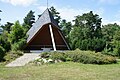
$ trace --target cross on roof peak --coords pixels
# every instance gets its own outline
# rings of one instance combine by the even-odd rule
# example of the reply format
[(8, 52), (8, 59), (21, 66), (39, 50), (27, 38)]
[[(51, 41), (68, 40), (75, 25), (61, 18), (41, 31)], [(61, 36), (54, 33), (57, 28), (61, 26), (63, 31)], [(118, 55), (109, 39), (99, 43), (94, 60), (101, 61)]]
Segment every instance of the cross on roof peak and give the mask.
[(48, 7), (48, 0), (47, 1), (47, 9)]

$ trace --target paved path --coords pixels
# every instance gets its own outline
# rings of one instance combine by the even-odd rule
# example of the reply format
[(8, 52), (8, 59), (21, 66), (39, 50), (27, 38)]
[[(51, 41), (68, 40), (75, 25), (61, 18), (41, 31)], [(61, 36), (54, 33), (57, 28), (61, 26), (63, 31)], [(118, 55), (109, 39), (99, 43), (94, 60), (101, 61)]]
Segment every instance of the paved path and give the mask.
[(31, 61), (32, 61), (36, 58), (39, 57), (40, 54), (38, 53), (27, 53), (22, 56), (18, 58), (14, 61), (6, 65), (6, 67), (12, 67), (23, 66)]

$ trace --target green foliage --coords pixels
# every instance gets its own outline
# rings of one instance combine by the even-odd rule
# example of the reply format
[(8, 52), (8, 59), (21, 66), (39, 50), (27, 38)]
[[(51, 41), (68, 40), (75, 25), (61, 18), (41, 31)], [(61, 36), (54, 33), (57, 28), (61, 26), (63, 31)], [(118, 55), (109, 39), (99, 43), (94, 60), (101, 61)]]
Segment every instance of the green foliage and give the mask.
[(72, 46), (73, 49), (80, 48), (78, 49), (85, 50), (89, 50), (99, 52), (103, 50), (106, 44), (104, 39), (100, 38), (101, 39), (97, 38), (93, 38), (95, 39), (89, 39), (77, 40), (77, 39), (73, 41)]
[(23, 55), (23, 52), (19, 51), (9, 51), (11, 52), (7, 52), (4, 58), (6, 61), (6, 63), (8, 63)]
[(69, 35), (70, 41), (70, 45), (72, 49), (75, 49), (79, 47), (80, 46), (79, 41), (81, 41), (83, 38), (84, 37), (80, 27), (74, 27), (71, 31)]
[(55, 60), (59, 60), (66, 61), (65, 53), (63, 52), (52, 52), (48, 53), (50, 52), (45, 52), (41, 54), (41, 57), (44, 58), (49, 58)]
[(59, 60), (66, 61), (66, 58), (65, 53), (61, 52), (54, 52), (50, 54), (52, 55), (48, 58), (50, 58), (54, 60)]
[(115, 23), (116, 24), (110, 24), (104, 25), (102, 29), (102, 33), (104, 37), (105, 40), (109, 42), (111, 42), (113, 38), (114, 34), (115, 36), (116, 31), (119, 31), (120, 30), (120, 26)]
[(90, 13), (85, 13), (81, 16), (76, 16), (76, 19), (74, 20), (75, 24), (71, 30), (69, 34), (69, 40), (72, 40), (70, 41), (72, 49), (74, 49), (78, 48), (82, 50), (90, 50), (98, 52), (103, 50), (105, 46), (106, 42), (103, 37), (101, 29), (101, 18), (99, 18), (99, 15), (95, 14), (94, 15), (92, 11), (88, 12)]
[(60, 23), (61, 29), (63, 33), (63, 34), (69, 43), (69, 34), (72, 28), (72, 23), (70, 22), (65, 21), (67, 20), (62, 20)]
[(5, 52), (4, 48), (1, 46), (0, 47), (0, 61), (3, 61), (4, 60)]
[[(60, 28), (62, 31), (67, 41), (70, 45), (72, 49), (74, 49), (78, 48), (81, 50), (89, 50), (97, 52), (101, 52), (104, 54), (115, 56), (120, 56), (120, 26), (115, 23), (116, 24), (111, 24), (103, 25), (101, 28), (101, 19), (103, 19), (98, 16), (100, 15), (95, 14), (91, 11), (82, 15), (80, 15), (76, 16), (75, 20), (73, 20), (75, 24), (73, 26), (71, 22), (67, 22), (64, 18), (64, 20), (61, 20), (61, 18), (59, 15), (60, 13), (52, 6), (53, 7), (49, 8), (50, 11), (54, 17), (57, 22), (60, 23)], [(27, 32), (32, 26), (35, 21), (35, 18), (34, 13), (31, 9), (24, 19), (24, 24), (23, 22), (22, 27), (18, 20), (14, 24), (9, 22), (8, 22), (4, 25), (0, 26), (3, 28), (3, 32), (0, 36), (0, 46), (2, 46), (5, 50), (5, 52), (7, 52), (12, 49), (12, 50), (16, 51), (19, 50), (23, 50), (24, 46), (26, 43), (26, 34)], [(56, 54), (54, 57), (59, 56), (57, 57), (61, 57), (61, 54)], [(68, 57), (67, 59), (70, 60), (72, 59)], [(49, 57), (49, 54), (48, 56), (44, 55), (46, 56), (44, 57)], [(1, 13), (1, 9), (0, 11)], [(41, 16), (40, 14), (39, 16)]]
[(6, 32), (10, 33), (12, 25), (14, 24), (10, 22), (7, 22), (4, 26), (0, 26), (3, 28), (3, 31), (8, 31)]
[[(0, 12), (2, 12), (1, 9)], [(1, 22), (1, 17), (0, 20)]]
[(12, 51), (23, 50), (26, 43), (26, 39), (22, 38), (21, 40), (20, 38), (20, 41), (13, 44), (12, 45)]
[(113, 38), (113, 46), (114, 44), (113, 53), (114, 53), (118, 56), (120, 57), (120, 31), (116, 31), (116, 32)]
[(68, 57), (72, 59), (73, 62), (79, 62), (87, 64), (107, 64), (116, 63), (116, 59), (115, 58), (111, 56), (107, 56), (100, 53), (96, 53), (91, 51), (86, 51), (74, 50), (76, 51), (69, 52), (67, 53)]
[(99, 18), (99, 15), (95, 14), (94, 15), (92, 11), (88, 12), (90, 13), (85, 13), (81, 16), (76, 16), (76, 19), (74, 20), (75, 24), (76, 27), (80, 27), (83, 31), (84, 35), (88, 36), (87, 37), (87, 38), (91, 38), (98, 37), (96, 38), (102, 37), (101, 32), (101, 19), (103, 18)]
[(116, 24), (112, 24), (104, 25), (102, 29), (102, 32), (104, 36), (104, 38), (106, 41), (106, 45), (103, 52), (101, 53), (115, 56), (120, 56), (120, 26), (115, 23)]
[(18, 50), (22, 50), (23, 49), (25, 44), (26, 44), (26, 35), (24, 31), (24, 28), (20, 25), (19, 21), (16, 21), (14, 25), (13, 24), (12, 29), (8, 37), (11, 44), (11, 49), (17, 51)]
[(59, 15), (61, 13), (57, 12), (57, 11), (53, 6), (50, 8), (49, 9), (57, 23), (59, 23), (61, 18)]
[(5, 52), (8, 52), (11, 48), (10, 42), (8, 40), (8, 36), (11, 30), (11, 25), (12, 27), (13, 23), (8, 22), (3, 26), (2, 24), (1, 28), (4, 30), (2, 30), (2, 34), (0, 36), (0, 44), (5, 50)]
[(42, 54), (41, 52), (41, 57), (43, 58), (47, 58), (51, 55), (47, 52), (43, 52)]
[(5, 50), (5, 52), (8, 52), (11, 48), (10, 42), (8, 40), (8, 33), (9, 32), (5, 31), (0, 35), (0, 44)]
[(35, 24), (35, 15), (33, 14), (36, 13), (32, 11), (32, 10), (30, 10), (26, 17), (25, 16), (23, 26), (26, 33), (32, 26), (34, 22)]
[(23, 27), (20, 25), (19, 21), (16, 21), (14, 25), (13, 24), (12, 29), (9, 35), (9, 39), (12, 44), (15, 44), (13, 43), (19, 42), (19, 40), (25, 36)]
[(55, 52), (45, 53), (41, 54), (45, 56), (46, 55), (48, 56), (45, 58), (49, 58), (54, 60), (69, 61), (78, 62), (86, 64), (107, 64), (116, 63), (117, 61), (115, 60), (117, 59), (111, 56), (104, 55), (100, 53), (96, 53), (91, 51), (81, 51), (78, 49), (74, 51), (59, 52)]

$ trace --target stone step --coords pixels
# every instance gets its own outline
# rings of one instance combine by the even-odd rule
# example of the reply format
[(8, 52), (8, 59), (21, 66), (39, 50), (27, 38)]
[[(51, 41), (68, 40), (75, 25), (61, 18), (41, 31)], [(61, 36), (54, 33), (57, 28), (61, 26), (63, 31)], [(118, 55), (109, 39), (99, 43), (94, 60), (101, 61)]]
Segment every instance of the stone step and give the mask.
[(23, 66), (31, 61), (35, 60), (38, 56), (39, 57), (40, 54), (36, 53), (27, 53), (22, 56), (18, 58), (14, 61), (13, 61), (10, 63), (5, 66), (7, 67), (12, 67)]

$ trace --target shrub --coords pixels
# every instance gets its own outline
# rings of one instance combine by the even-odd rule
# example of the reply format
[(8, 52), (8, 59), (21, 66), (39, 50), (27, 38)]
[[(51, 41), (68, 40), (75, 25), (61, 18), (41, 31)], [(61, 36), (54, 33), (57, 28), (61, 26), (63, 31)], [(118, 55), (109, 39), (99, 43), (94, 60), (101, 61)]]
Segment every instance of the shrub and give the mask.
[(116, 58), (115, 58), (111, 56), (104, 55), (100, 53), (96, 53), (91, 51), (86, 51), (74, 50), (76, 51), (66, 52), (68, 56), (68, 57), (72, 59), (72, 61), (77, 62), (79, 62), (87, 64), (105, 64), (116, 63)]
[(5, 62), (10, 62), (23, 55), (23, 52), (19, 51), (9, 51), (11, 52), (7, 52), (5, 57), (3, 58), (7, 61)]
[(66, 58), (65, 53), (61, 52), (45, 52), (41, 54), (41, 57), (44, 58), (49, 58), (55, 60), (59, 60), (66, 61)]
[(78, 49), (73, 51), (59, 52), (55, 52), (45, 53), (44, 56), (47, 55), (47, 59), (48, 58), (55, 60), (68, 61), (78, 62), (86, 64), (107, 64), (116, 63), (117, 61), (115, 60), (117, 59), (111, 56), (104, 55), (100, 53), (96, 53), (92, 51), (81, 51)]
[(12, 51), (16, 51), (20, 48), (19, 47), (18, 43), (15, 43), (11, 45)]
[(55, 52), (51, 53), (51, 54), (50, 58), (54, 60), (57, 60), (66, 61), (66, 57), (65, 53), (61, 52)]
[(4, 60), (5, 52), (4, 48), (1, 46), (0, 47), (0, 61), (3, 61)]
[(26, 39), (22, 38), (24, 39), (20, 39), (20, 41), (13, 44), (12, 45), (12, 49), (13, 51), (22, 50), (24, 49), (24, 45), (26, 44)]
[(4, 48), (5, 52), (7, 52), (11, 49), (11, 45), (10, 44), (7, 40), (2, 37), (4, 36), (1, 37), (0, 35), (0, 45)]
[(43, 52), (42, 54), (41, 52), (41, 57), (44, 58), (48, 58), (50, 55), (51, 54), (47, 52)]

